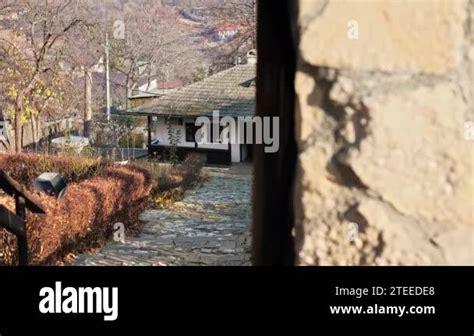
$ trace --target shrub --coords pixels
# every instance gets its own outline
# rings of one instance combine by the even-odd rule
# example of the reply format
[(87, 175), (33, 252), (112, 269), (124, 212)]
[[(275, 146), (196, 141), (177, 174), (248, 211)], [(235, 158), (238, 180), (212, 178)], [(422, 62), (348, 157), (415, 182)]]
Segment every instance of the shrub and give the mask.
[[(50, 171), (62, 173), (68, 182), (68, 187), (63, 197), (59, 200), (41, 193), (38, 197), (47, 210), (47, 216), (39, 216), (27, 212), (27, 228), (30, 256), (30, 263), (38, 265), (60, 264), (68, 254), (77, 254), (102, 246), (113, 233), (113, 225), (118, 222), (125, 224), (127, 234), (131, 235), (140, 231), (143, 224), (137, 220), (141, 212), (152, 205), (165, 206), (181, 198), (186, 189), (200, 181), (203, 158), (198, 155), (189, 155), (181, 165), (164, 165), (154, 161), (140, 161), (132, 165), (121, 166), (90, 159), (83, 159), (75, 157), (42, 156), (22, 154), (18, 155), (0, 155), (0, 167), (31, 190), (34, 178), (43, 172)], [(4, 230), (0, 228), (0, 264), (16, 264), (16, 238)], [(0, 193), (0, 203), (13, 211), (14, 203), (13, 199)]]
[(168, 176), (162, 176), (154, 190), (153, 201), (159, 207), (165, 207), (182, 198), (186, 190), (202, 180), (201, 171), (205, 161), (203, 157), (197, 154), (190, 154), (180, 166), (172, 165), (168, 166)]
[(129, 133), (121, 137), (119, 141), (119, 147), (126, 148), (142, 148), (146, 144), (146, 140), (144, 134), (140, 133), (129, 132)]
[(179, 166), (172, 163), (165, 163), (150, 159), (143, 161), (137, 161), (132, 164), (135, 166), (148, 170), (154, 183), (154, 192), (158, 193), (170, 190), (181, 186), (186, 189), (192, 186), (195, 182), (199, 180), (200, 174), (206, 158), (198, 154), (189, 154), (186, 158)]
[[(39, 216), (27, 212), (27, 227), (30, 256), (30, 263), (38, 265), (59, 264), (69, 253), (80, 253), (95, 247), (101, 247), (113, 233), (113, 225), (118, 222), (124, 223), (128, 234), (132, 234), (140, 230), (142, 224), (137, 219), (140, 213), (150, 205), (151, 178), (147, 171), (138, 167), (101, 164), (99, 175), (93, 163), (80, 165), (69, 157), (66, 162), (61, 158), (50, 157), (52, 168), (63, 167), (59, 171), (69, 177), (70, 183), (63, 197), (58, 200), (43, 194), (38, 195), (41, 202), (47, 209), (47, 216)], [(18, 158), (0, 156), (0, 169), (4, 167), (22, 176), (26, 181), (31, 182), (31, 176), (38, 174), (37, 167), (43, 167), (45, 158), (32, 156), (18, 155)], [(0, 228), (0, 264), (14, 264), (16, 256), (16, 238)], [(0, 202), (12, 211), (14, 208), (13, 199), (0, 195)], [(25, 173), (26, 166), (30, 168), (32, 172)], [(8, 163), (14, 166), (4, 166)]]
[(205, 157), (201, 155), (197, 154), (189, 154), (183, 163), (181, 169), (182, 169), (183, 183), (185, 188), (188, 188), (192, 186), (200, 180), (200, 176), (202, 168), (205, 162)]
[(14, 179), (28, 188), (33, 186), (34, 179), (44, 172), (58, 172), (63, 176), (67, 183), (79, 182), (92, 177), (99, 176), (103, 171), (107, 164), (96, 159), (83, 158), (78, 156), (67, 155), (61, 156), (24, 154), (5, 154), (0, 156), (0, 168), (6, 172)]

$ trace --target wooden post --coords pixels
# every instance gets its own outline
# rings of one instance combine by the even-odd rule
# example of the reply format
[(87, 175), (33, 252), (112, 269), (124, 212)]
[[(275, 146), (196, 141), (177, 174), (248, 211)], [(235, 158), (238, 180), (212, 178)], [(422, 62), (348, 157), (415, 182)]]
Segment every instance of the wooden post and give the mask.
[(147, 128), (148, 134), (148, 153), (150, 157), (152, 154), (152, 150), (151, 146), (152, 142), (151, 133), (152, 120), (152, 116), (149, 115), (147, 118), (148, 124), (148, 130)]
[(18, 266), (28, 266), (28, 248), (26, 228), (26, 221), (25, 223), (26, 215), (26, 202), (24, 198), (20, 196), (15, 196), (16, 212), (17, 216), (23, 220), (22, 226), (23, 225), (22, 229), (23, 229), (25, 233), (24, 237), (17, 236), (18, 260)]
[(298, 13), (296, 1), (289, 0), (279, 1), (258, 0), (258, 54), (259, 61), (257, 67), (257, 117), (280, 117), (280, 149), (278, 153), (270, 154), (265, 153), (263, 145), (254, 145), (254, 154), (253, 233), (252, 260), (254, 266), (293, 266), (295, 261), (295, 249), (292, 234), (294, 221), (293, 204), (293, 184), (296, 168), (298, 148), (296, 144), (294, 111), (295, 107), (295, 98), (294, 81), (297, 57), (297, 42), (292, 28), (297, 26), (294, 13)]
[(0, 169), (0, 189), (15, 199), (16, 212), (16, 216), (10, 212), (6, 207), (0, 206), (0, 227), (4, 228), (11, 233), (15, 234), (17, 238), (17, 245), (18, 263), (20, 266), (24, 266), (28, 265), (28, 246), (26, 228), (26, 209), (36, 214), (46, 214), (46, 210), (35, 196), (31, 194), (22, 186), (17, 182), (13, 180), (10, 176)]

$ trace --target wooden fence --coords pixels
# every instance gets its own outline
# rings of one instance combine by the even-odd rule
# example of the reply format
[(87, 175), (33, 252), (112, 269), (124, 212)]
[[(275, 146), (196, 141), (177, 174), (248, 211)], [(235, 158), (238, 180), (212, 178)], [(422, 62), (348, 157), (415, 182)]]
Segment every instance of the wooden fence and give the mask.
[(37, 214), (46, 214), (46, 211), (39, 201), (23, 187), (0, 169), (0, 190), (3, 190), (7, 194), (15, 199), (15, 214), (2, 205), (0, 203), (0, 227), (15, 235), (17, 239), (18, 265), (23, 266), (28, 265), (28, 242), (26, 226), (26, 209)]

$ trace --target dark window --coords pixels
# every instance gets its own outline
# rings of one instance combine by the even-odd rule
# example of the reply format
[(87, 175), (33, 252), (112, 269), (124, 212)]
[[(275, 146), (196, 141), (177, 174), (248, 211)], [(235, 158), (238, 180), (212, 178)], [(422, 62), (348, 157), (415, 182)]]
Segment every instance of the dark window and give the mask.
[(183, 123), (183, 118), (167, 118), (166, 121), (167, 125), (169, 123), (171, 125), (183, 125), (184, 121)]
[(195, 136), (199, 128), (194, 124), (192, 123), (187, 123), (185, 124), (186, 142), (195, 142)]

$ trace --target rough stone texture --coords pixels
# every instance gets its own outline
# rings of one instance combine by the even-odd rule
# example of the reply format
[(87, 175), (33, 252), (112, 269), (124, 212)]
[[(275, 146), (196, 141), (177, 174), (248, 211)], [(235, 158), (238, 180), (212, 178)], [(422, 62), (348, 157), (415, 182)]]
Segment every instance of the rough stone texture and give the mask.
[(251, 209), (250, 192), (252, 183), (250, 169), (246, 169), (238, 174), (221, 169), (214, 169), (210, 173), (210, 179), (201, 186), (187, 192), (183, 200), (166, 209), (154, 210), (149, 210), (142, 214), (141, 219), (146, 222), (145, 228), (139, 236), (134, 238), (128, 237), (124, 243), (112, 242), (96, 253), (79, 255), (73, 265), (92, 266), (250, 266), (250, 225)]
[[(428, 73), (443, 73), (456, 67), (461, 61), (459, 51), (464, 43), (464, 28), (462, 23), (466, 21), (467, 13), (466, 0), (395, 1), (364, 1), (344, 0), (332, 1), (300, 0), (304, 32), (301, 42), (302, 57), (309, 63), (313, 65), (355, 69), (392, 71), (399, 70), (421, 71)], [(348, 35), (353, 37), (358, 29), (358, 39), (348, 39)], [(431, 57), (424, 57), (428, 53)]]
[[(300, 151), (296, 193), (297, 223), (295, 231), (300, 264), (339, 265), (409, 265), (474, 264), (474, 142), (464, 139), (464, 123), (474, 120), (473, 90), (474, 86), (474, 1), (418, 1), (414, 2), (388, 1), (328, 1), (300, 0), (301, 56), (296, 77), (297, 107), (297, 139)], [(360, 35), (358, 41), (347, 38), (348, 20), (358, 20)]]

